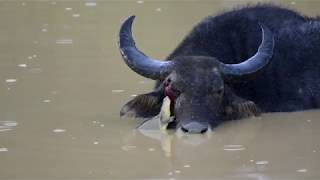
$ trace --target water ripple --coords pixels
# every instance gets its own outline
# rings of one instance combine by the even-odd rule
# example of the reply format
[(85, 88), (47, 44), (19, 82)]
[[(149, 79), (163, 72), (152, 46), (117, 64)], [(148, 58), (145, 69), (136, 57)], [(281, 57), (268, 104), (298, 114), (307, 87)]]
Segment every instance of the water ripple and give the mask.
[(11, 130), (16, 126), (18, 125), (18, 123), (14, 121), (0, 121), (0, 132), (10, 131)]
[(57, 41), (56, 39), (56, 44), (73, 44), (73, 40), (71, 39), (58, 39)]
[(97, 3), (95, 2), (87, 2), (86, 1), (85, 6), (93, 7), (97, 5)]
[(224, 148), (225, 151), (237, 151), (246, 150), (244, 149), (246, 148), (241, 145), (225, 145)]

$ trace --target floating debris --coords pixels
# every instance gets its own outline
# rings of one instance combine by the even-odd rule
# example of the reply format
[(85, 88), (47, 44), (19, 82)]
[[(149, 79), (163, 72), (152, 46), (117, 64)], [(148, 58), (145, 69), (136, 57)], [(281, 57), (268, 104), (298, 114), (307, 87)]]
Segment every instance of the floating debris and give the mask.
[(52, 101), (50, 99), (46, 99), (42, 101), (45, 103), (50, 103)]
[(238, 148), (243, 146), (241, 145), (226, 145), (223, 147), (234, 148)]
[(154, 148), (150, 148), (149, 147), (148, 151), (152, 152), (156, 150)]
[(85, 6), (92, 7), (96, 6), (98, 4), (95, 2), (87, 2), (86, 1)]
[(27, 66), (27, 64), (18, 64), (18, 67), (26, 68)]
[(0, 124), (4, 126), (10, 127), (14, 127), (17, 126), (18, 123), (14, 121), (1, 121)]
[(47, 32), (48, 31), (45, 27), (44, 29), (43, 27), (42, 32)]
[(224, 148), (224, 150), (229, 151), (238, 151), (245, 150), (245, 148), (241, 145), (225, 145)]
[(156, 12), (161, 12), (163, 10), (160, 8), (156, 8)]
[(245, 148), (224, 148), (225, 151), (238, 151), (245, 150)]
[(121, 89), (116, 89), (111, 91), (113, 92), (111, 93), (121, 93), (125, 91)]
[(171, 176), (174, 174), (171, 172), (169, 172), (168, 175)]
[(18, 80), (16, 79), (6, 79), (5, 81), (8, 83), (14, 83)]
[(59, 133), (66, 132), (66, 130), (64, 129), (54, 129), (53, 132), (55, 133)]
[(14, 121), (0, 121), (0, 132), (10, 131), (11, 130), (16, 126), (18, 125), (18, 123)]
[(28, 56), (28, 58), (30, 61), (33, 57), (32, 56)]
[(95, 145), (100, 144), (98, 143), (100, 142), (96, 141), (92, 143)]
[(122, 146), (121, 149), (125, 151), (130, 151), (136, 149), (136, 146), (128, 145), (126, 146)]
[(182, 167), (186, 168), (190, 168), (192, 166), (188, 164), (187, 164)]
[(139, 4), (143, 4), (145, 2), (142, 0), (138, 0), (137, 3)]
[(102, 124), (101, 123), (100, 127), (104, 127), (106, 125)]
[(176, 175), (177, 174), (180, 174), (182, 172), (179, 170), (175, 170)]
[(56, 39), (56, 44), (73, 44), (73, 40), (71, 39), (58, 39), (57, 41)]
[(307, 169), (301, 169), (297, 170), (297, 172), (306, 173), (307, 171)]
[(256, 164), (259, 165), (265, 165), (270, 163), (267, 161), (256, 161)]
[(76, 18), (80, 17), (80, 14), (73, 14), (72, 17)]
[(73, 9), (70, 7), (65, 8), (66, 11), (71, 11)]
[(293, 1), (289, 3), (292, 5), (295, 5), (296, 3), (297, 2)]
[(7, 152), (8, 150), (8, 148), (0, 148), (0, 152)]

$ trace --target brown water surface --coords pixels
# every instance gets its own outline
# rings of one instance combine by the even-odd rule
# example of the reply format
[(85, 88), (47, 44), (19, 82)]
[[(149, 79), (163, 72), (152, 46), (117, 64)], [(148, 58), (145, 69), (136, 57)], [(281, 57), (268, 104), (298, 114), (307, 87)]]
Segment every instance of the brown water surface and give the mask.
[[(154, 178), (161, 179), (197, 179), (201, 178), (216, 179), (320, 179), (320, 111), (316, 110), (304, 112), (265, 114), (261, 117), (229, 122), (215, 129), (211, 134), (186, 136), (180, 132), (167, 134), (159, 131), (135, 131), (138, 121), (131, 119), (119, 119), (119, 111), (121, 106), (136, 94), (147, 92), (153, 87), (153, 81), (147, 80), (131, 71), (120, 58), (116, 43), (120, 22), (129, 15), (133, 14), (137, 16), (134, 28), (134, 33), (138, 46), (150, 56), (160, 59), (166, 57), (198, 21), (210, 14), (215, 14), (249, 2), (228, 0), (220, 1), (184, 1), (180, 0), (164, 1), (42, 1), (2, 1), (0, 3), (0, 163), (0, 179), (150, 179)], [(300, 11), (308, 15), (320, 14), (320, 1), (277, 1), (277, 3)]]

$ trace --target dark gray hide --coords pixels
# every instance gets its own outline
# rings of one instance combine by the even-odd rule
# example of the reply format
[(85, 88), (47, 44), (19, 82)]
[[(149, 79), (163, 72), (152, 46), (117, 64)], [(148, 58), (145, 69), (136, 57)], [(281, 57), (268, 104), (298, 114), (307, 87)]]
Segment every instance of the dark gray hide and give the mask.
[(320, 28), (318, 19), (308, 18), (290, 10), (269, 5), (261, 5), (234, 10), (217, 16), (209, 16), (199, 23), (174, 51), (168, 56), (167, 61), (155, 60), (145, 55), (136, 48), (132, 35), (131, 28), (134, 16), (127, 18), (121, 26), (119, 37), (119, 48), (125, 62), (135, 72), (145, 77), (158, 80), (155, 90), (151, 93), (140, 95), (126, 104), (121, 111), (121, 115), (129, 115), (135, 117), (151, 117), (159, 113), (163, 97), (168, 96), (171, 100), (171, 114), (175, 117), (177, 125), (185, 131), (192, 133), (201, 133), (206, 131), (209, 126), (213, 127), (226, 120), (235, 119), (259, 114), (259, 108), (262, 112), (291, 111), (313, 108), (318, 108), (320, 103), (319, 92), (320, 81), (319, 66), (317, 59), (320, 55), (320, 38), (319, 34)]

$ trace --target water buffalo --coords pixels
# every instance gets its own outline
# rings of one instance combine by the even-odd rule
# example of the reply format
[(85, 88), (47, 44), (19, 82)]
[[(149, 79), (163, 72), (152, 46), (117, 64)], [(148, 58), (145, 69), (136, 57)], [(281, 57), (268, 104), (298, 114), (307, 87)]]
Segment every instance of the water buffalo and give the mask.
[(163, 61), (152, 59), (141, 52), (136, 48), (131, 31), (134, 16), (128, 17), (122, 24), (119, 35), (119, 48), (124, 61), (135, 72), (143, 76), (158, 81), (153, 92), (141, 95), (128, 102), (121, 110), (121, 116), (152, 117), (159, 113), (163, 98), (167, 96), (171, 99), (170, 109), (178, 128), (190, 133), (202, 133), (224, 121), (232, 119), (237, 119), (253, 115), (257, 115), (261, 112), (287, 112), (320, 107), (320, 23), (319, 18), (313, 18), (301, 15), (294, 11), (284, 8), (271, 5), (257, 5), (237, 9), (214, 16), (209, 16), (196, 25), (175, 50)]

